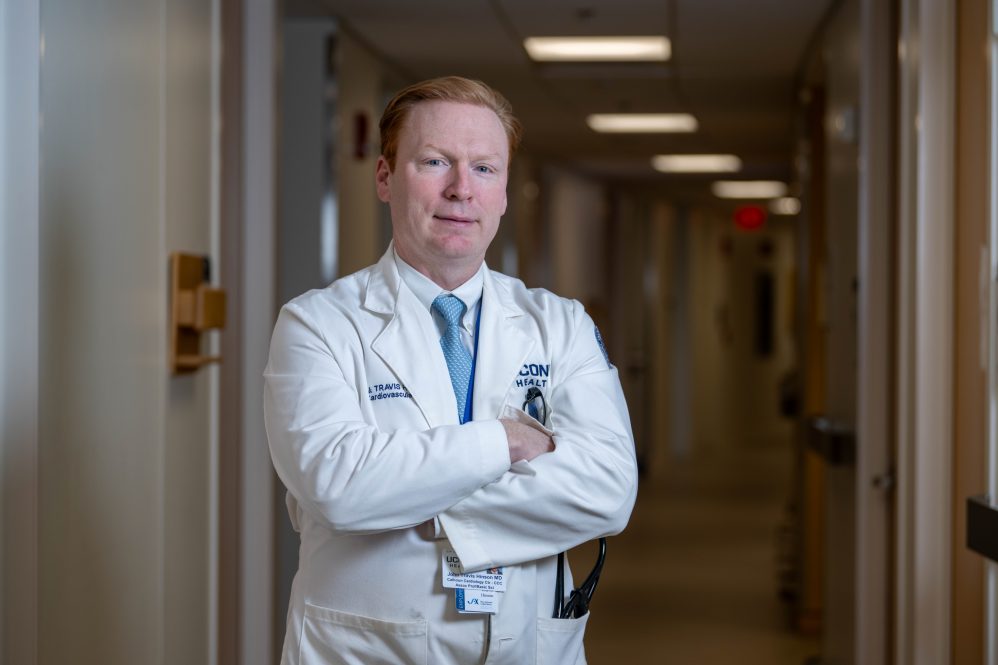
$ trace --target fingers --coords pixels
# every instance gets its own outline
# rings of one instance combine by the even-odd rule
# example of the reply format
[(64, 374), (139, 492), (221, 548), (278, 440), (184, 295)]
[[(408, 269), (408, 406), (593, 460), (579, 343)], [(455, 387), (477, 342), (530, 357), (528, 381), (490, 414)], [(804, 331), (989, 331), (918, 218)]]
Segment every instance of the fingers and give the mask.
[(554, 444), (550, 436), (538, 430), (513, 420), (501, 419), (500, 421), (503, 425), (506, 432), (511, 464), (524, 459), (529, 461), (544, 453), (554, 451)]

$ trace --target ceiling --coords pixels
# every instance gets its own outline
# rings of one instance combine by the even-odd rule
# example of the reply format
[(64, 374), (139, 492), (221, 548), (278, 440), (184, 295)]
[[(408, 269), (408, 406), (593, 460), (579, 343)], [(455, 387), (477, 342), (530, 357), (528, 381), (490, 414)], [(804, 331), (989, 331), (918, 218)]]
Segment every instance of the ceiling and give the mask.
[[(345, 29), (372, 48), (402, 79), (413, 80), (454, 73), (482, 79), (508, 96), (525, 127), (524, 152), (600, 178), (621, 182), (637, 182), (677, 192), (703, 192), (713, 177), (664, 175), (651, 169), (650, 157), (659, 153), (733, 153), (744, 161), (740, 178), (791, 178), (796, 99), (795, 80), (832, 0), (418, 0), (288, 0), (285, 10), (292, 15), (333, 15)], [(530, 61), (521, 45), (524, 37), (556, 35), (665, 35), (672, 40), (672, 58), (664, 64), (540, 64)], [(599, 112), (689, 112), (699, 120), (699, 131), (684, 135), (600, 135), (586, 127), (586, 115)]]

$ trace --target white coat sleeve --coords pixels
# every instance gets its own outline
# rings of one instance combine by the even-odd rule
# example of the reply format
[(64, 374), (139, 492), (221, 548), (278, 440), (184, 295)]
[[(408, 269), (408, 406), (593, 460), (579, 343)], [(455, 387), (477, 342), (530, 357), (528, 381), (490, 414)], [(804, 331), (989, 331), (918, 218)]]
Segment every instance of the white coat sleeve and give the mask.
[(271, 455), (277, 473), (302, 509), (339, 532), (370, 533), (415, 526), (435, 517), (439, 512), (501, 476), (510, 466), (505, 432), (498, 421), (442, 426), (422, 431), (410, 430), (384, 432), (365, 421), (359, 401), (367, 396), (345, 376), (342, 365), (356, 366), (364, 350), (352, 327), (327, 335), (304, 309), (291, 303), (282, 308), (273, 334), (269, 359), (265, 374), (264, 415)]
[(550, 556), (596, 538), (620, 532), (627, 523), (636, 497), (637, 473), (632, 430), (618, 375), (603, 353), (593, 322), (577, 303), (575, 332), (563, 361), (567, 366), (566, 378), (559, 382), (547, 399), (552, 411), (550, 422), (556, 449), (529, 462), (518, 462), (496, 482), (483, 487), (440, 514), (439, 519), (466, 572), (521, 563)]

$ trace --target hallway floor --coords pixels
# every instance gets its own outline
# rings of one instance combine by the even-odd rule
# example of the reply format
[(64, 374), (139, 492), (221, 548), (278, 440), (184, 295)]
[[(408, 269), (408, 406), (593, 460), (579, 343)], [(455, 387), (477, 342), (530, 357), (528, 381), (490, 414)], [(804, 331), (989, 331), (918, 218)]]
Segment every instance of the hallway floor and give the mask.
[[(799, 665), (818, 652), (818, 642), (790, 632), (787, 608), (777, 597), (777, 536), (791, 482), (792, 454), (785, 445), (762, 448), (717, 451), (667, 463), (668, 469), (653, 478), (643, 479), (632, 521), (625, 532), (609, 541), (606, 568), (597, 591), (587, 631), (587, 655), (590, 665), (625, 663), (779, 665)], [(579, 580), (588, 572), (596, 546), (587, 546), (572, 552), (573, 572)]]

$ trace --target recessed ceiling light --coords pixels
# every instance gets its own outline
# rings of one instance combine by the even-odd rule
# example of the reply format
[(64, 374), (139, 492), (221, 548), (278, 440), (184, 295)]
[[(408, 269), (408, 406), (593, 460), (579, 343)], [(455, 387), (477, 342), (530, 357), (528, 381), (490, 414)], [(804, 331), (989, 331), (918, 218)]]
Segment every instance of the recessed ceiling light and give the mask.
[(787, 187), (785, 183), (777, 181), (715, 181), (711, 187), (714, 195), (720, 198), (741, 199), (766, 199), (782, 197), (787, 193)]
[(606, 61), (667, 61), (671, 55), (671, 45), (668, 38), (662, 36), (612, 37), (529, 37), (524, 40), (524, 46), (530, 58), (536, 61), (583, 61), (587, 62)]
[(696, 119), (690, 114), (675, 114), (593, 114), (587, 117), (587, 123), (591, 129), (598, 132), (617, 133), (647, 133), (670, 132), (691, 132), (696, 131), (698, 124)]
[(799, 213), (801, 209), (801, 204), (799, 199), (792, 197), (784, 197), (772, 200), (769, 206), (771, 213), (779, 215), (795, 215)]
[(657, 155), (652, 158), (652, 165), (656, 170), (666, 173), (703, 173), (736, 172), (741, 169), (742, 162), (736, 155), (710, 154), (674, 154), (670, 155)]

